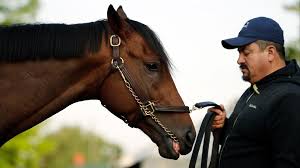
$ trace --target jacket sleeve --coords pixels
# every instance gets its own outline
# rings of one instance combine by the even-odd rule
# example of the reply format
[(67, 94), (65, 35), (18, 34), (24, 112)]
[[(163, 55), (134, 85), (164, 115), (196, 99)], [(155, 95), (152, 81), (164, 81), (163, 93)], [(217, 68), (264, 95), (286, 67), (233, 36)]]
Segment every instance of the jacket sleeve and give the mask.
[(272, 167), (277, 168), (296, 168), (300, 167), (300, 94), (291, 93), (290, 94), (283, 96), (274, 106), (271, 118), (271, 124), (270, 133), (271, 137), (270, 142), (272, 155), (272, 159), (274, 164)]

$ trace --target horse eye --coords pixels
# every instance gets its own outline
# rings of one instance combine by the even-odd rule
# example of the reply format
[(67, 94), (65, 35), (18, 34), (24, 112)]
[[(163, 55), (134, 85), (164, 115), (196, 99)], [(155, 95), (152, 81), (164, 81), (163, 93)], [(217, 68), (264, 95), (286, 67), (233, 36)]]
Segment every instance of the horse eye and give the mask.
[(147, 70), (152, 71), (158, 71), (159, 69), (159, 63), (146, 63), (145, 65), (147, 69)]

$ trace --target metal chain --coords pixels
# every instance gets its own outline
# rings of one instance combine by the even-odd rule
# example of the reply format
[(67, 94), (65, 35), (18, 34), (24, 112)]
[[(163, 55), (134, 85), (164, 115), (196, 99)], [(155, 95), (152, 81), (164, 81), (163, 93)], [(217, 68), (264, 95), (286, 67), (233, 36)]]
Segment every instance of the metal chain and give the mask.
[(127, 80), (124, 75), (119, 66), (116, 67), (120, 73), (123, 80), (125, 84), (125, 85), (131, 93), (134, 98), (138, 104), (139, 104), (140, 108), (144, 106), (144, 105), (138, 97), (131, 86), (131, 85)]
[(164, 130), (174, 142), (179, 143), (179, 141), (174, 133), (173, 133), (161, 123), (159, 119), (152, 113), (151, 115), (150, 113), (150, 117), (163, 129), (164, 129)]
[[(118, 70), (125, 84), (125, 85), (128, 89), (135, 100), (138, 104), (141, 110), (143, 111), (153, 119), (167, 134), (174, 142), (178, 143), (179, 141), (175, 134), (171, 132), (168, 128), (164, 126), (158, 118), (154, 115), (154, 111), (150, 111), (147, 106), (148, 105), (144, 105), (136, 94), (131, 86), (131, 85), (127, 80), (123, 73), (118, 65), (116, 67)], [(152, 103), (153, 106), (153, 102), (149, 102), (151, 106), (151, 103)]]

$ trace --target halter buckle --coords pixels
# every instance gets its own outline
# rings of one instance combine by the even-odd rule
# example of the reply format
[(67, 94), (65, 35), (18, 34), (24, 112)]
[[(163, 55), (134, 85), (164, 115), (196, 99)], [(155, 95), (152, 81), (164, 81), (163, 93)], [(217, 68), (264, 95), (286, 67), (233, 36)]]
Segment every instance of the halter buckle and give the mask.
[(114, 47), (120, 46), (121, 42), (121, 38), (117, 35), (111, 35), (110, 40), (110, 44), (113, 48)]

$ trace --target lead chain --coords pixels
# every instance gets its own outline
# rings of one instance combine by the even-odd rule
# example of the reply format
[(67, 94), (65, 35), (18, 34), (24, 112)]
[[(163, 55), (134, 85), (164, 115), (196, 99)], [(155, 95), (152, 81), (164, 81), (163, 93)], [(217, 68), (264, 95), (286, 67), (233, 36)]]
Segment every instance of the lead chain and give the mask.
[(116, 67), (120, 73), (121, 76), (125, 84), (125, 85), (128, 89), (140, 107), (141, 109), (145, 110), (146, 114), (147, 112), (151, 118), (161, 127), (174, 142), (178, 143), (179, 141), (175, 134), (171, 132), (168, 128), (163, 125), (157, 117), (153, 114), (155, 112), (149, 110), (148, 108), (145, 108), (145, 106), (138, 97), (131, 86), (131, 85), (127, 80), (124, 75), (119, 66), (117, 65)]

